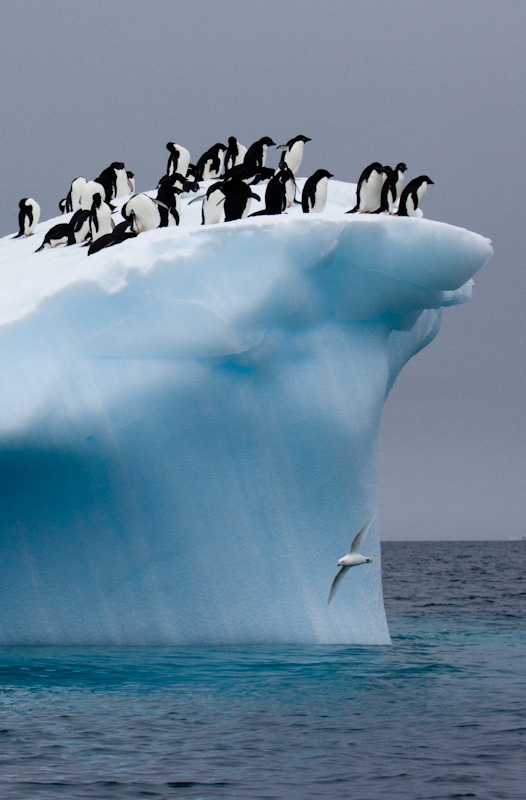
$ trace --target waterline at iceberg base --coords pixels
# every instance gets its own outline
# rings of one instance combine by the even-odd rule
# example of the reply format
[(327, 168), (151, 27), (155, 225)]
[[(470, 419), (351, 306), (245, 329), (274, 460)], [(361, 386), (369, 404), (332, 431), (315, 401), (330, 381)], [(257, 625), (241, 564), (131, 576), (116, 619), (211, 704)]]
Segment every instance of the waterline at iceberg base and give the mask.
[(151, 232), (90, 257), (78, 246), (32, 254), (40, 240), (0, 240), (0, 264), (3, 298), (0, 305), (1, 394), (0, 433), (0, 644), (114, 644), (135, 645), (262, 642), (389, 643), (382, 596), (378, 515), (361, 550), (375, 561), (350, 571), (330, 606), (326, 603), (339, 558), (347, 552), (353, 535), (377, 509), (377, 440), (385, 395), (405, 362), (437, 334), (442, 307), (468, 299), (471, 277), (491, 256), (490, 242), (474, 233), (425, 219), (342, 214), (353, 200), (336, 181), (335, 200), (324, 214), (250, 219), (208, 228), (191, 225)]

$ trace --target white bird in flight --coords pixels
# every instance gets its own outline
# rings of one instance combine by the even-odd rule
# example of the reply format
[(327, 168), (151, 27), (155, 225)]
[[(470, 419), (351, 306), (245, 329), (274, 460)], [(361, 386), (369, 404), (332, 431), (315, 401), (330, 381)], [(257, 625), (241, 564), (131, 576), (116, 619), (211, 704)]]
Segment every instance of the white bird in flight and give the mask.
[(352, 542), (349, 553), (339, 559), (338, 564), (341, 568), (334, 578), (329, 595), (328, 603), (330, 603), (342, 579), (351, 567), (367, 563), (371, 563), (374, 560), (370, 557), (364, 557), (359, 552), (363, 541), (374, 519), (374, 514), (359, 531)]

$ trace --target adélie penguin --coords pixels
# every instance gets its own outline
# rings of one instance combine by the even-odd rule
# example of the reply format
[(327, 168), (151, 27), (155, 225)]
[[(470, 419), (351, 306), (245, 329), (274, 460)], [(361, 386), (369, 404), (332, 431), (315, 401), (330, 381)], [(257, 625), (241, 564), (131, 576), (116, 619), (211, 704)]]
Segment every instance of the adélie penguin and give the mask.
[(40, 247), (34, 252), (39, 252), (45, 248), (50, 248), (58, 246), (62, 244), (69, 245), (75, 244), (75, 239), (69, 222), (56, 224), (45, 234), (44, 239)]
[(414, 215), (427, 191), (427, 186), (435, 183), (428, 176), (422, 175), (410, 181), (404, 189), (401, 194), (398, 211), (398, 216), (412, 216)]
[(318, 169), (315, 173), (306, 180), (302, 194), (302, 208), (304, 213), (320, 213), (324, 211), (327, 197), (328, 182), (329, 178), (333, 177), (333, 174), (324, 169)]
[(248, 165), (254, 165), (261, 168), (266, 166), (265, 165), (268, 147), (276, 144), (270, 137), (265, 136), (253, 143), (248, 149), (244, 157), (243, 164)]
[(353, 540), (350, 548), (350, 552), (338, 560), (338, 564), (340, 568), (333, 581), (328, 598), (328, 603), (330, 603), (342, 580), (351, 567), (373, 562), (372, 557), (366, 557), (360, 554), (361, 546), (365, 537), (371, 526), (374, 519), (374, 514), (359, 531)]
[(303, 156), (305, 143), (312, 140), (310, 138), (303, 135), (298, 135), (287, 142), (286, 144), (277, 146), (277, 149), (284, 150), (284, 158), (285, 162), (294, 175), (296, 175), (301, 164)]
[(35, 227), (40, 219), (40, 205), (32, 198), (22, 198), (19, 203), (19, 212), (18, 217), (19, 227), (19, 231), (15, 238), (32, 235)]
[(381, 192), (384, 180), (384, 173), (382, 165), (378, 162), (373, 162), (364, 169), (360, 176), (357, 186), (355, 207), (346, 213), (367, 212), (376, 212), (380, 206), (381, 200)]
[(248, 184), (239, 180), (230, 180), (222, 184), (221, 191), (225, 197), (224, 206), (225, 222), (246, 218), (250, 210), (252, 199), (261, 200), (260, 196), (253, 192)]
[(405, 163), (401, 162), (393, 169), (384, 166), (384, 173), (387, 173), (383, 185), (382, 185), (380, 206), (375, 213), (381, 213), (386, 212), (393, 213), (394, 204), (399, 196), (404, 184), (404, 173), (407, 168)]
[(248, 149), (240, 143), (233, 135), (228, 140), (228, 144), (224, 158), (224, 171), (227, 172), (234, 167), (242, 163), (243, 163), (244, 157)]
[(190, 153), (186, 148), (172, 142), (168, 142), (165, 147), (171, 152), (168, 160), (166, 174), (171, 175), (175, 173), (178, 173), (185, 177), (187, 173), (190, 162)]
[(265, 192), (265, 208), (251, 214), (250, 217), (265, 215), (277, 215), (283, 213), (287, 207), (287, 186), (288, 176), (286, 172), (278, 170), (268, 183)]

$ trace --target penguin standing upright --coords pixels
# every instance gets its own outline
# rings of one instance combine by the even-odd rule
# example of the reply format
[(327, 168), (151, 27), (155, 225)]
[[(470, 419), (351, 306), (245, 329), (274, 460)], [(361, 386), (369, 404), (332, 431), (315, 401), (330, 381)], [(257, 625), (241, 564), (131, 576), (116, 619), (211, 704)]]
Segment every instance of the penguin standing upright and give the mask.
[(221, 189), (225, 198), (224, 205), (225, 222), (242, 219), (248, 216), (252, 199), (260, 200), (259, 196), (251, 190), (249, 185), (242, 181), (238, 180), (231, 180), (223, 183)]
[(398, 211), (398, 216), (413, 216), (418, 208), (422, 200), (426, 193), (428, 185), (433, 185), (434, 183), (428, 176), (422, 175), (410, 181), (403, 190), (400, 199)]
[(66, 198), (65, 207), (65, 212), (75, 212), (81, 208), (80, 204), (82, 193), (85, 189), (87, 181), (84, 177), (78, 177), (72, 181), (69, 191)]
[(285, 177), (286, 203), (286, 207), (289, 208), (293, 205), (296, 195), (296, 184), (295, 177), (286, 162), (286, 153), (283, 152), (280, 159), (279, 170)]
[(277, 215), (283, 213), (287, 207), (287, 183), (288, 177), (286, 171), (278, 170), (268, 183), (265, 192), (265, 208), (251, 214), (250, 217), (265, 215)]
[(19, 212), (18, 217), (19, 227), (19, 231), (15, 238), (32, 235), (35, 227), (37, 225), (40, 218), (40, 205), (32, 198), (22, 198), (19, 203)]
[(276, 144), (270, 137), (265, 136), (255, 142), (250, 146), (245, 154), (243, 162), (244, 165), (252, 165), (260, 168), (265, 167), (268, 147)]
[[(201, 215), (202, 225), (217, 224), (223, 219), (224, 213), (224, 203), (225, 197), (222, 191), (223, 181), (219, 181), (209, 186), (203, 201)], [(191, 203), (195, 202), (199, 198), (195, 198)]]
[(394, 202), (400, 198), (402, 191), (404, 187), (405, 179), (405, 173), (407, 169), (407, 165), (403, 162), (399, 162), (394, 169), (394, 173), (396, 174), (395, 193), (395, 197)]
[(398, 197), (404, 182), (404, 173), (407, 168), (405, 163), (401, 162), (393, 169), (384, 166), (384, 172), (387, 172), (387, 176), (382, 186), (380, 206), (375, 213), (381, 213), (386, 212), (393, 213), (394, 204)]
[(197, 163), (197, 181), (219, 178), (223, 171), (223, 162), (226, 149), (225, 145), (221, 143), (216, 143), (200, 157)]
[(302, 208), (304, 213), (320, 213), (324, 211), (327, 197), (328, 181), (334, 175), (324, 169), (318, 169), (315, 173), (306, 180), (302, 194)]
[(111, 214), (111, 207), (105, 202), (104, 202), (100, 193), (95, 193), (93, 197), (93, 201), (90, 213), (90, 230), (92, 243), (104, 235), (112, 232), (114, 226)]
[(247, 150), (247, 148), (237, 141), (236, 137), (232, 136), (228, 140), (228, 144), (224, 158), (224, 172), (226, 173), (234, 167), (242, 164)]
[(285, 145), (280, 145), (276, 148), (284, 151), (285, 162), (294, 175), (296, 175), (301, 164), (303, 156), (305, 143), (312, 140), (310, 138), (303, 135), (299, 135), (289, 140)]
[(356, 195), (357, 201), (355, 207), (346, 213), (367, 212), (375, 212), (380, 207), (381, 199), (381, 192), (384, 180), (384, 174), (382, 165), (378, 162), (374, 162), (365, 168), (360, 176), (357, 187)]
[(160, 180), (158, 186), (156, 199), (161, 205), (159, 209), (161, 216), (160, 228), (179, 224), (180, 218), (181, 205), (179, 196), (182, 191), (184, 182), (184, 177), (178, 173), (163, 176)]
[[(94, 180), (104, 187), (105, 194), (104, 199), (106, 203), (111, 203), (112, 200), (119, 196), (118, 189), (127, 193), (127, 178), (123, 162), (113, 162), (110, 166), (103, 170), (99, 176)], [(125, 184), (126, 188), (124, 189)]]
[(187, 173), (190, 162), (190, 153), (186, 148), (172, 142), (167, 142), (166, 147), (170, 153), (169, 159), (168, 160), (166, 174), (171, 175), (175, 173), (179, 173), (185, 178)]

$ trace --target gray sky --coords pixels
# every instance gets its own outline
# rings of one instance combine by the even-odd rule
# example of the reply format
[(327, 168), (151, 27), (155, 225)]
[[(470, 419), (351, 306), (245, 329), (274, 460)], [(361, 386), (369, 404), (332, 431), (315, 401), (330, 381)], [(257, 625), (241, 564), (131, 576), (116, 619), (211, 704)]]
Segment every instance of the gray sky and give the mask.
[(472, 302), (446, 311), (440, 336), (404, 369), (386, 405), (381, 442), (381, 502), (383, 538), (505, 538), (524, 535), (526, 433), (523, 305), (526, 294), (523, 243), (522, 159), (525, 125), (525, 0), (359, 0), (213, 0), (46, 0), (0, 0), (1, 188), (0, 235), (16, 230), (19, 198), (32, 195), (41, 203), (43, 218), (54, 215), (74, 176), (94, 177), (113, 160), (123, 160), (136, 174), (138, 190), (152, 188), (166, 168), (166, 141), (183, 143), (196, 156), (216, 141), (235, 135), (247, 145), (264, 134), (282, 142), (301, 132), (310, 136), (301, 170), (306, 175), (323, 166), (339, 179), (356, 181), (363, 167), (372, 161), (408, 163), (408, 179), (424, 172), (435, 180), (424, 201), (425, 216), (472, 229), (493, 239), (496, 255), (477, 278)]

